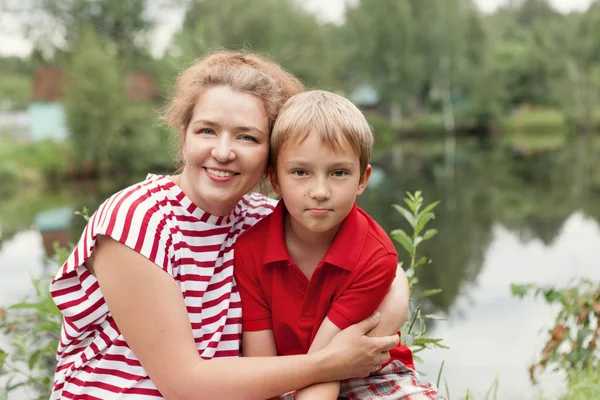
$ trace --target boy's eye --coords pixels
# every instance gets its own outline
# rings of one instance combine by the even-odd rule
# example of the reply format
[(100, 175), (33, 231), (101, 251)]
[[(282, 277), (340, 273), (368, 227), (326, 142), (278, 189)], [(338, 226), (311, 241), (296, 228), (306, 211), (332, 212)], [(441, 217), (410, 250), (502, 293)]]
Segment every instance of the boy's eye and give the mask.
[(332, 175), (336, 177), (343, 177), (347, 175), (348, 174), (347, 172), (342, 170), (334, 171)]
[(300, 176), (306, 176), (307, 174), (307, 172), (303, 170), (293, 170), (292, 173), (293, 175)]

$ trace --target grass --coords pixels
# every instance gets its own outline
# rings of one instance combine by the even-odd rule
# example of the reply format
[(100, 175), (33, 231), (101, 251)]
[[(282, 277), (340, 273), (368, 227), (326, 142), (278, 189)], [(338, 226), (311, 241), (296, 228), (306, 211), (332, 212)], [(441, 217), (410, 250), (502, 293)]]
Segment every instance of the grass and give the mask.
[(511, 147), (522, 152), (527, 153), (542, 151), (555, 150), (564, 146), (568, 138), (568, 134), (564, 132), (556, 132), (554, 133), (550, 132), (535, 134), (525, 134), (521, 132), (515, 132), (505, 135), (503, 138)]
[(600, 399), (600, 365), (588, 368), (584, 370), (574, 370), (569, 372), (569, 385), (568, 392), (560, 400), (581, 400)]
[(500, 129), (503, 134), (510, 134), (515, 133), (533, 135), (549, 133), (559, 133), (566, 132), (568, 128), (567, 120), (565, 114), (560, 110), (544, 108), (526, 108), (514, 112), (510, 115), (504, 117), (500, 119), (499, 124)]

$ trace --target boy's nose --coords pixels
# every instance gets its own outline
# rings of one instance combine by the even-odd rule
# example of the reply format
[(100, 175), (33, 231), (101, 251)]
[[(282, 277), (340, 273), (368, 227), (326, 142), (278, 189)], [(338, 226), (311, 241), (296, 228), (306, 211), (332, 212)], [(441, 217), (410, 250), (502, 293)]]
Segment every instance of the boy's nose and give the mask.
[(312, 189), (310, 195), (314, 200), (323, 201), (329, 199), (331, 194), (329, 189), (325, 183), (323, 182), (317, 182), (313, 188)]

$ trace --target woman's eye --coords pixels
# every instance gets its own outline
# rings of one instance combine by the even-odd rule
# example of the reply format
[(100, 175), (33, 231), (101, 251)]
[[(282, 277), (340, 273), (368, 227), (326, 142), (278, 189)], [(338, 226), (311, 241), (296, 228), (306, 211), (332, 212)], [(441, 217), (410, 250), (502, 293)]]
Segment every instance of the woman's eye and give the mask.
[(340, 170), (338, 171), (334, 171), (332, 175), (336, 177), (343, 177), (347, 175), (348, 173), (345, 171)]
[(253, 136), (247, 135), (242, 135), (241, 138), (242, 141), (257, 142), (257, 141)]
[(215, 131), (213, 129), (207, 128), (203, 128), (198, 131), (199, 134), (210, 135), (216, 134), (215, 133)]

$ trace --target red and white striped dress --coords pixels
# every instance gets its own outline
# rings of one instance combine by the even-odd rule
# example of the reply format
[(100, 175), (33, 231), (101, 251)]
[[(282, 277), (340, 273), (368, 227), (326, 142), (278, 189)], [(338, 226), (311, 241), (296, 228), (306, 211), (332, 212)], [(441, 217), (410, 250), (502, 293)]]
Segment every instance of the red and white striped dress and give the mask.
[(137, 251), (173, 277), (179, 285), (184, 298), (199, 354), (204, 359), (238, 356), (241, 337), (241, 305), (238, 290), (233, 279), (233, 245), (239, 234), (273, 210), (274, 202), (263, 196), (255, 194), (245, 196), (230, 215), (225, 217), (213, 216), (196, 207), (167, 176), (149, 175), (146, 180), (120, 191), (105, 201), (90, 219), (76, 247), (51, 284), (51, 292), (56, 304), (64, 315), (61, 337), (57, 352), (57, 362), (52, 399), (66, 398), (89, 399), (162, 398), (119, 331), (107, 307), (96, 279), (83, 265), (93, 251), (98, 235), (106, 235)]

